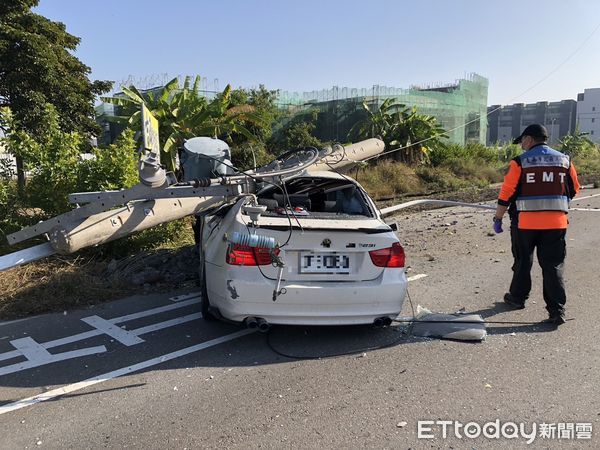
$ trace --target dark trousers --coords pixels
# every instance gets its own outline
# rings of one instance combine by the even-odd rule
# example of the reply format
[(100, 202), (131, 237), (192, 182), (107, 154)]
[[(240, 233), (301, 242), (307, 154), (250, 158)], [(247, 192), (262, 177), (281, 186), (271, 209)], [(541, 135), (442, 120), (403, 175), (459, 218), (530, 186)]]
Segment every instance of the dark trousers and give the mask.
[(515, 230), (511, 229), (512, 247), (514, 259), (513, 274), (510, 289), (510, 293), (516, 300), (525, 302), (529, 295), (531, 288), (531, 270), (533, 262), (533, 250), (537, 249), (537, 259), (542, 270), (543, 280), (543, 296), (546, 303), (546, 308), (551, 316), (564, 314), (564, 306), (566, 302), (566, 296), (563, 278), (564, 262), (566, 255), (565, 229), (545, 230)]

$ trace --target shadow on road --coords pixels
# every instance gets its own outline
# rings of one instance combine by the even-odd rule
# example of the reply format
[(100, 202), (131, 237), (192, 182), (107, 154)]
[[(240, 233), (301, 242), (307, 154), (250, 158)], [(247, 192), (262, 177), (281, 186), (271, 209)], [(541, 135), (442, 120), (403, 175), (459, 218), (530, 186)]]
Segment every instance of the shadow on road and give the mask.
[[(487, 325), (486, 327), (488, 335), (498, 335), (522, 333), (541, 333), (552, 332), (556, 330), (555, 326), (538, 322), (530, 322), (518, 323), (519, 321), (512, 321), (509, 319), (496, 319), (495, 316), (502, 313), (515, 311), (503, 302), (495, 302), (493, 306), (483, 309), (477, 311), (469, 312), (469, 314), (477, 314), (486, 320)], [(494, 323), (496, 322), (503, 322), (501, 323)]]
[[(322, 326), (318, 327), (296, 326), (273, 326), (267, 334), (256, 332), (200, 350), (133, 372), (137, 374), (151, 371), (196, 368), (207, 368), (250, 367), (284, 363), (304, 359), (322, 359), (341, 356), (360, 356), (364, 353), (407, 343), (417, 343), (420, 339), (407, 336), (403, 331), (405, 327), (395, 326), (380, 328), (364, 326)], [(95, 337), (93, 341), (81, 341), (78, 345), (82, 347), (103, 343), (107, 348), (106, 352), (61, 362), (53, 363), (0, 376), (0, 387), (37, 388), (75, 383), (154, 358), (238, 332), (246, 330), (245, 326), (237, 326), (220, 322), (203, 322), (194, 321), (163, 337), (156, 336), (137, 346), (124, 347), (117, 342), (108, 342), (105, 336)], [(8, 403), (7, 397), (0, 395), (0, 405)]]
[[(132, 372), (136, 374), (161, 370), (200, 368), (228, 370), (227, 368), (264, 366), (308, 359), (323, 359), (342, 356), (355, 357), (384, 348), (399, 347), (405, 344), (423, 344), (435, 339), (409, 336), (410, 325), (376, 328), (372, 326), (275, 326), (266, 334), (255, 332), (200, 349)], [(106, 352), (16, 372), (0, 377), (0, 389), (14, 387), (39, 389), (45, 386), (56, 386), (75, 383), (175, 352), (243, 331), (245, 327), (219, 322), (208, 322), (196, 320), (173, 329), (144, 335), (145, 342), (135, 346), (125, 347), (118, 342), (108, 340), (106, 336), (99, 336), (79, 342), (78, 349), (100, 344), (106, 346)], [(495, 318), (500, 314), (511, 311), (500, 302), (491, 307), (468, 313), (481, 315), (487, 322), (487, 334), (494, 335), (521, 333), (542, 333), (554, 331), (553, 327), (543, 324), (494, 324)], [(6, 396), (0, 396), (0, 405), (8, 403)], [(58, 348), (51, 353), (62, 351)]]

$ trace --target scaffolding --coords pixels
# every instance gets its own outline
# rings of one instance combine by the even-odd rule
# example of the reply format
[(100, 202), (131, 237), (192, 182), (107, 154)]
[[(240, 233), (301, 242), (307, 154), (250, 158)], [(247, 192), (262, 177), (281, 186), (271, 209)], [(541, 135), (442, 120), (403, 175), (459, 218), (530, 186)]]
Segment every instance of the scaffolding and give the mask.
[(479, 142), (485, 145), (487, 132), (487, 107), (488, 79), (472, 72), (463, 78), (447, 84), (439, 83), (422, 86), (412, 86), (407, 89), (376, 85), (371, 88), (352, 88), (335, 86), (331, 89), (299, 93), (284, 91), (279, 94), (276, 104), (281, 108), (296, 112), (311, 108), (317, 108), (327, 117), (322, 124), (318, 125), (319, 137), (324, 140), (346, 140), (346, 134), (351, 126), (346, 123), (348, 118), (355, 115), (361, 109), (363, 100), (370, 105), (380, 105), (385, 99), (394, 98), (395, 102), (411, 107), (415, 106), (420, 114), (430, 115), (436, 118), (439, 124), (447, 130), (451, 142), (461, 144), (468, 142)]

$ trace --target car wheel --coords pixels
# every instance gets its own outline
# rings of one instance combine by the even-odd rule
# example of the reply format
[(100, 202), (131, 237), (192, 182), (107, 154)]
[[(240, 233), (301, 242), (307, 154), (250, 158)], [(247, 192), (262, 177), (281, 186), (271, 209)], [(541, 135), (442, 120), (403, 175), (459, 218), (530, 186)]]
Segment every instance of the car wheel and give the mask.
[(205, 266), (203, 261), (201, 261), (201, 266), (199, 272), (201, 297), (200, 304), (200, 309), (203, 319), (207, 321), (212, 321), (216, 320), (215, 316), (210, 312), (210, 302), (208, 297), (206, 281), (206, 273)]
[(194, 229), (195, 239), (197, 247), (199, 261), (198, 268), (198, 285), (200, 289), (201, 298), (200, 303), (200, 309), (203, 319), (207, 321), (213, 321), (217, 318), (210, 313), (210, 302), (208, 296), (207, 289), (204, 250), (201, 241), (203, 235), (205, 219), (203, 216), (197, 216)]

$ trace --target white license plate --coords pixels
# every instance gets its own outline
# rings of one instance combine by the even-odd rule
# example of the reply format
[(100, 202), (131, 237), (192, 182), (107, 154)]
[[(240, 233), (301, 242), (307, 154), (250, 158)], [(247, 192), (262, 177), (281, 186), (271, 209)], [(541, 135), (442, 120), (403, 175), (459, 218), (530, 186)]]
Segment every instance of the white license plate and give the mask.
[(300, 273), (331, 274), (349, 274), (351, 269), (350, 266), (350, 256), (347, 254), (332, 252), (312, 252), (306, 251), (304, 252), (300, 252)]

